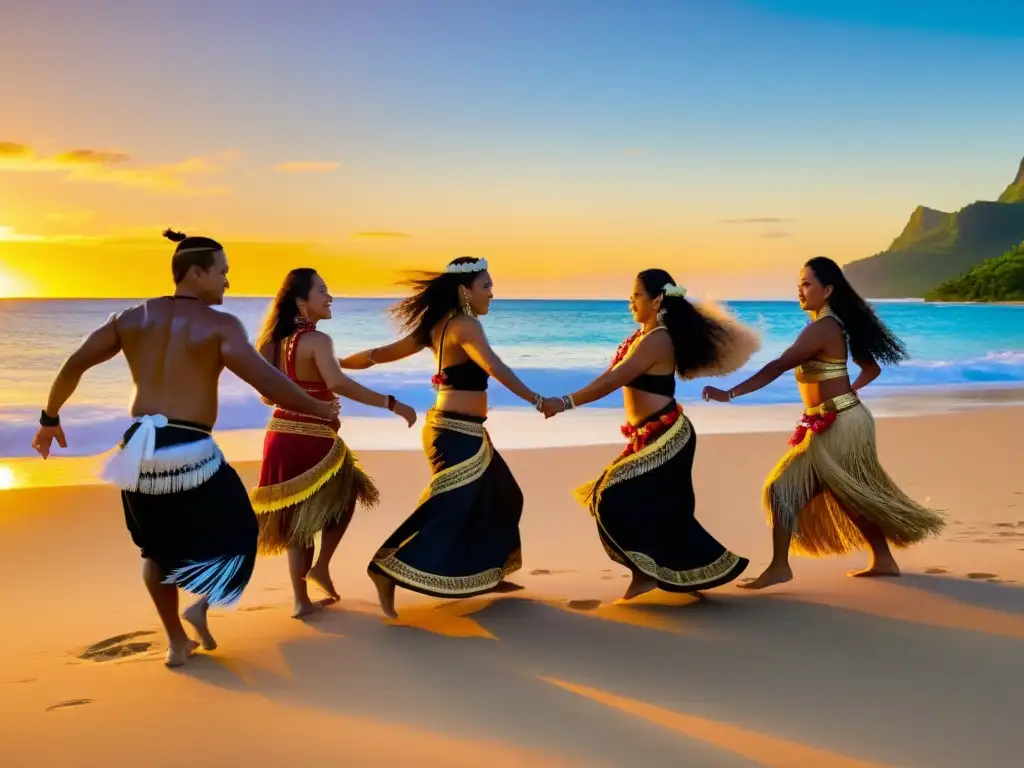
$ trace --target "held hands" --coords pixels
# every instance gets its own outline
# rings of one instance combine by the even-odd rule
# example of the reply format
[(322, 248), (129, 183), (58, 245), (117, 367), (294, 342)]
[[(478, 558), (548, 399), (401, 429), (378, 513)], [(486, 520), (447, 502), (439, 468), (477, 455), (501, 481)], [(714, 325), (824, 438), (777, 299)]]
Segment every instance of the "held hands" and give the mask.
[(705, 401), (713, 401), (723, 403), (727, 403), (731, 401), (731, 399), (729, 392), (710, 386), (704, 387), (702, 396)]
[(557, 397), (547, 397), (542, 400), (538, 410), (544, 415), (545, 419), (549, 419), (555, 415), (563, 412), (565, 408), (563, 400)]
[(42, 457), (44, 460), (48, 458), (51, 450), (53, 440), (56, 439), (58, 445), (62, 448), (67, 449), (67, 443), (65, 435), (61, 426), (47, 427), (41, 425), (33, 439), (32, 446)]

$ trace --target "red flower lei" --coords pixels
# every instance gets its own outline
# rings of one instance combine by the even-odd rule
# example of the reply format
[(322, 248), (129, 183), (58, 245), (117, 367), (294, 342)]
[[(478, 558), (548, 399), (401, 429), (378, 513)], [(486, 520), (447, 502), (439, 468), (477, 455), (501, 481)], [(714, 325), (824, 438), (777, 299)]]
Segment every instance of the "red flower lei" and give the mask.
[(825, 431), (833, 424), (837, 415), (834, 411), (823, 414), (806, 414), (800, 419), (794, 432), (789, 441), (789, 445), (794, 447), (800, 445), (805, 438), (808, 430), (815, 434), (819, 434)]
[(439, 371), (431, 377), (431, 384), (434, 390), (438, 392), (443, 385), (447, 383), (447, 377), (443, 371)]
[(626, 447), (620, 456), (623, 457), (628, 456), (639, 451), (670, 429), (683, 414), (683, 407), (677, 404), (676, 409), (663, 415), (659, 419), (648, 422), (638, 428), (628, 423), (621, 427), (621, 431), (628, 442)]
[(628, 353), (632, 345), (643, 333), (643, 329), (641, 328), (623, 341), (617, 348), (609, 366), (609, 370), (613, 368), (621, 362)]

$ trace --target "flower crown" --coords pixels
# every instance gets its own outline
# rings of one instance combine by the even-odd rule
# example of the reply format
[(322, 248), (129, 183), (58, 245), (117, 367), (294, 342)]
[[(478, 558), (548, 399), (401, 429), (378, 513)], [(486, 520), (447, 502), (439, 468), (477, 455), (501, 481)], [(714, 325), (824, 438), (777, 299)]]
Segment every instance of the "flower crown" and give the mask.
[(676, 297), (683, 298), (686, 294), (686, 290), (684, 287), (671, 283), (666, 283), (663, 287), (662, 291), (665, 297)]
[(481, 258), (476, 261), (456, 264), (448, 264), (444, 271), (448, 274), (464, 274), (485, 271), (489, 268), (486, 259)]

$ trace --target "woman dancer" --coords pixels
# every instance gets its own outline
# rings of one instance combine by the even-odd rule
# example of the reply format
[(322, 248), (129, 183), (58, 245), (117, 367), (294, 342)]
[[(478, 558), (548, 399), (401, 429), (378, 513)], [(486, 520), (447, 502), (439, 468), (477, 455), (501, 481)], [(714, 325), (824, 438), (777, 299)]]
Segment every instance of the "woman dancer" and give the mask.
[[(906, 349), (848, 283), (838, 264), (822, 256), (809, 260), (799, 275), (798, 294), (800, 305), (813, 319), (788, 350), (745, 381), (727, 391), (706, 387), (703, 398), (725, 403), (760, 389), (793, 368), (806, 410), (789, 442), (791, 447), (764, 482), (763, 503), (773, 528), (773, 559), (762, 575), (740, 587), (759, 589), (792, 580), (788, 552), (817, 556), (846, 553), (867, 546), (873, 554), (869, 568), (850, 573), (854, 576), (898, 576), (900, 572), (888, 544), (904, 547), (943, 530), (943, 516), (916, 503), (900, 490), (878, 463), (874, 419), (856, 393), (880, 375), (879, 362), (894, 364), (907, 357)], [(847, 357), (852, 357), (862, 372), (851, 385), (847, 370)]]
[(696, 306), (685, 300), (685, 292), (665, 270), (651, 269), (637, 275), (630, 300), (630, 311), (641, 327), (620, 345), (608, 370), (585, 388), (543, 405), (546, 417), (593, 402), (624, 387), (626, 448), (595, 481), (577, 489), (577, 496), (595, 518), (599, 537), (609, 557), (632, 571), (633, 577), (623, 597), (627, 600), (657, 588), (674, 592), (692, 592), (727, 584), (743, 572), (749, 561), (730, 552), (705, 530), (694, 516), (695, 498), (691, 475), (697, 441), (693, 426), (674, 397), (676, 372), (683, 379), (726, 374), (742, 366), (760, 345), (756, 335), (728, 315), (709, 306)]
[[(295, 604), (294, 618), (302, 618), (326, 603), (310, 601), (306, 581), (312, 581), (329, 596), (328, 603), (340, 599), (329, 573), (330, 561), (352, 517), (357, 501), (369, 508), (378, 502), (378, 491), (338, 434), (340, 420), (325, 421), (277, 408), (267, 427), (259, 485), (250, 494), (259, 522), (259, 553), (271, 556), (287, 550)], [(314, 398), (331, 401), (338, 394), (364, 404), (389, 409), (404, 418), (411, 427), (417, 418), (411, 407), (359, 385), (342, 373), (330, 336), (316, 329), (318, 322), (332, 318), (332, 298), (323, 279), (311, 268), (301, 268), (290, 271), (270, 308), (257, 342), (258, 350)], [(321, 551), (314, 565), (314, 536), (321, 533)]]
[(431, 466), (432, 478), (413, 514), (388, 538), (374, 556), (367, 571), (377, 588), (382, 611), (393, 619), (395, 585), (430, 596), (454, 598), (519, 588), (504, 579), (522, 566), (519, 526), (524, 496), (505, 462), (494, 448), (485, 427), (488, 377), (494, 377), (513, 393), (538, 408), (543, 398), (525, 386), (491, 349), (477, 316), (488, 314), (493, 285), (486, 260), (461, 256), (450, 263), (442, 273), (428, 273), (407, 283), (414, 289), (412, 295), (399, 302), (392, 311), (409, 335), (387, 346), (361, 352), (342, 360), (342, 367), (359, 369), (400, 360), (429, 347), (437, 357), (437, 372), (431, 380), (437, 393), (436, 405), (427, 415), (423, 433), (423, 447)]

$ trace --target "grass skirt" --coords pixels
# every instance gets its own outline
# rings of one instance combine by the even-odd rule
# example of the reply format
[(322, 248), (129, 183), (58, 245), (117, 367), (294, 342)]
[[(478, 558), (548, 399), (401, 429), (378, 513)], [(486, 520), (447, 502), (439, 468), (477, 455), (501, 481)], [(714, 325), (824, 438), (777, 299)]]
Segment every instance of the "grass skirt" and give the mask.
[(489, 592), (509, 574), (521, 568), (521, 545), (519, 527), (523, 506), (523, 495), (506, 463), (494, 448), (480, 418), (433, 410), (428, 413), (423, 432), (423, 445), (432, 470), (431, 482), (423, 493), (417, 508), (384, 543), (374, 556), (367, 570), (391, 578), (400, 586), (422, 594), (445, 598), (460, 598)]
[(332, 425), (275, 417), (270, 422), (265, 438), (264, 455), (259, 485), (250, 493), (259, 523), (259, 554), (276, 556), (291, 547), (313, 547), (316, 534), (328, 527), (349, 522), (357, 502), (368, 508), (379, 502), (379, 493), (372, 480), (360, 467), (355, 456), (340, 437)]
[[(646, 435), (647, 444), (617, 458), (596, 481), (578, 488), (575, 496), (588, 508), (595, 519), (600, 540), (613, 561), (657, 580), (659, 588), (673, 592), (689, 592), (717, 587), (735, 579), (747, 568), (748, 560), (734, 554), (717, 541), (695, 518), (695, 496), (691, 476), (696, 447), (696, 436), (690, 421), (674, 402), (636, 427)], [(655, 424), (655, 429), (643, 429), (648, 424)]]
[(905, 547), (942, 531), (946, 521), (940, 513), (922, 506), (907, 496), (884, 471), (878, 459), (874, 418), (854, 393), (848, 393), (807, 411), (791, 442), (791, 448), (778, 463), (763, 485), (763, 502), (770, 524), (781, 526), (793, 532), (791, 553), (812, 556), (840, 555), (869, 546), (853, 519), (858, 515), (879, 527), (889, 542), (896, 547)]

